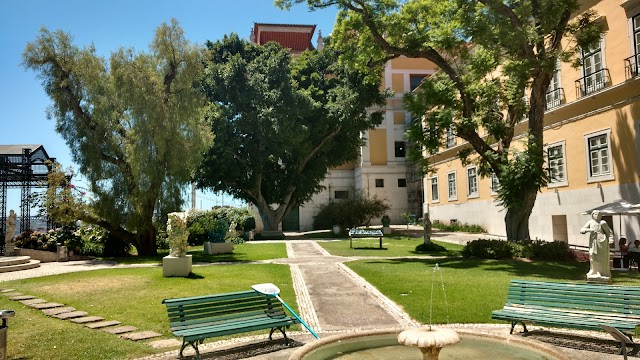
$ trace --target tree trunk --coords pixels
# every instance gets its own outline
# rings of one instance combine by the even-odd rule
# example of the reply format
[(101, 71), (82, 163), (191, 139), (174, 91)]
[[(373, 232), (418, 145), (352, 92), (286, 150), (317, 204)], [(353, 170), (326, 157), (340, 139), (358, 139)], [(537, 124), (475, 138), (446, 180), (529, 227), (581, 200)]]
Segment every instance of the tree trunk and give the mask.
[(536, 199), (537, 193), (537, 189), (524, 189), (522, 193), (522, 206), (517, 208), (508, 208), (505, 217), (505, 221), (507, 238), (510, 241), (530, 240), (529, 223), (529, 219)]
[(150, 256), (157, 255), (157, 251), (155, 231), (152, 227), (151, 231), (148, 230), (137, 235), (137, 238), (134, 245), (135, 245), (139, 256)]
[(284, 211), (286, 205), (280, 205), (277, 209), (273, 209), (264, 202), (263, 206), (257, 205), (259, 212), (259, 214), (263, 222), (264, 230), (277, 231), (280, 224), (286, 215)]

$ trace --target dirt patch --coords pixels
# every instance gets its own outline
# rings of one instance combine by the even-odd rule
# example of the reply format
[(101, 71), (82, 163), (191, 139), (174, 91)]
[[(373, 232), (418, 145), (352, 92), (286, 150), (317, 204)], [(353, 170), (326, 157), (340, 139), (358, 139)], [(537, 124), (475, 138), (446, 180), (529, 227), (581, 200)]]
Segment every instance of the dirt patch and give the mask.
[(115, 290), (126, 288), (138, 287), (147, 281), (136, 276), (111, 276), (98, 279), (92, 278), (92, 279), (69, 281), (68, 282), (45, 285), (38, 285), (38, 292), (44, 292), (50, 294), (58, 294), (61, 292), (77, 294), (91, 293)]

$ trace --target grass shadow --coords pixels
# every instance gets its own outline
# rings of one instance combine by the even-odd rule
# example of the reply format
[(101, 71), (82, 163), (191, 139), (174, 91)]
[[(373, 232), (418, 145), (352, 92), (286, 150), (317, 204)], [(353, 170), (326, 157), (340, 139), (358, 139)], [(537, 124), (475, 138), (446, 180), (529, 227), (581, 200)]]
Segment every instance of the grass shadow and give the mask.
[(205, 277), (201, 275), (196, 274), (192, 272), (190, 272), (186, 278), (188, 279), (192, 279), (196, 280), (205, 279)]
[(385, 247), (379, 248), (381, 247), (354, 247), (353, 250), (373, 250), (380, 251), (385, 250), (385, 251), (389, 249)]
[[(468, 259), (457, 257), (449, 257), (445, 258), (434, 259), (414, 258), (405, 258), (378, 260), (358, 260), (361, 262), (372, 264), (421, 264), (427, 267), (433, 267), (436, 263), (442, 268), (448, 268), (460, 270), (481, 269), (485, 271), (499, 273), (506, 273), (513, 277), (537, 277), (553, 279), (558, 281), (565, 280), (570, 281), (585, 280), (585, 275), (589, 269), (589, 264), (572, 261), (542, 261), (504, 260)], [(624, 282), (624, 275), (614, 273), (612, 277), (614, 282), (619, 278)]]

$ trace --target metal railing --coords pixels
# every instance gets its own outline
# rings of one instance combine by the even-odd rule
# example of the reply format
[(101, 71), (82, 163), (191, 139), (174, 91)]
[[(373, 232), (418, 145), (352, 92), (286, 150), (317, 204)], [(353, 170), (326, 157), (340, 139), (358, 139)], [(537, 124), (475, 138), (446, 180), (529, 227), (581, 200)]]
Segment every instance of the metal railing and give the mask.
[(564, 103), (565, 103), (565, 98), (564, 89), (562, 88), (558, 88), (556, 89), (546, 93), (546, 110), (548, 110), (559, 106)]
[(628, 58), (624, 59), (625, 74), (626, 80), (631, 79), (639, 75), (640, 75), (639, 70), (640, 70), (639, 66), (640, 60), (640, 54), (634, 54), (634, 55)]
[(576, 89), (576, 94), (577, 98), (583, 97), (598, 91), (608, 86), (610, 81), (609, 71), (607, 68), (603, 68), (603, 69), (596, 71), (591, 74), (581, 78), (575, 81)]

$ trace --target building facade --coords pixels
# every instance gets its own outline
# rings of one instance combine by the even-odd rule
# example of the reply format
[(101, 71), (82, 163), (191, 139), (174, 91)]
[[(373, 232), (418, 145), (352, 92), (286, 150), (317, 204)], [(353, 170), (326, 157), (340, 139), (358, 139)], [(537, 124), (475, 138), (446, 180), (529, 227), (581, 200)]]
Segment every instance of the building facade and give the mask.
[[(639, 72), (640, 48), (640, 0), (614, 1), (614, 0), (583, 2), (582, 12), (593, 8), (606, 30), (598, 46), (580, 51), (584, 65), (577, 69), (560, 62), (547, 94), (547, 107), (544, 120), (544, 139), (550, 182), (539, 194), (530, 219), (530, 237), (551, 241), (557, 240), (579, 245), (588, 245), (588, 239), (578, 231), (589, 218), (586, 210), (620, 199), (633, 203), (640, 203), (640, 80)], [(504, 210), (495, 203), (495, 190), (499, 185), (495, 178), (479, 178), (475, 166), (463, 166), (457, 158), (458, 150), (464, 145), (461, 140), (452, 136), (446, 140), (447, 146), (431, 158), (438, 171), (424, 178), (425, 200), (423, 210), (430, 213), (431, 220), (449, 223), (453, 221), (481, 225), (491, 234), (505, 235)], [(611, 223), (615, 239), (624, 236), (632, 240), (640, 239), (640, 216), (615, 216), (605, 219)], [(526, 128), (526, 121), (516, 130), (521, 134)]]

